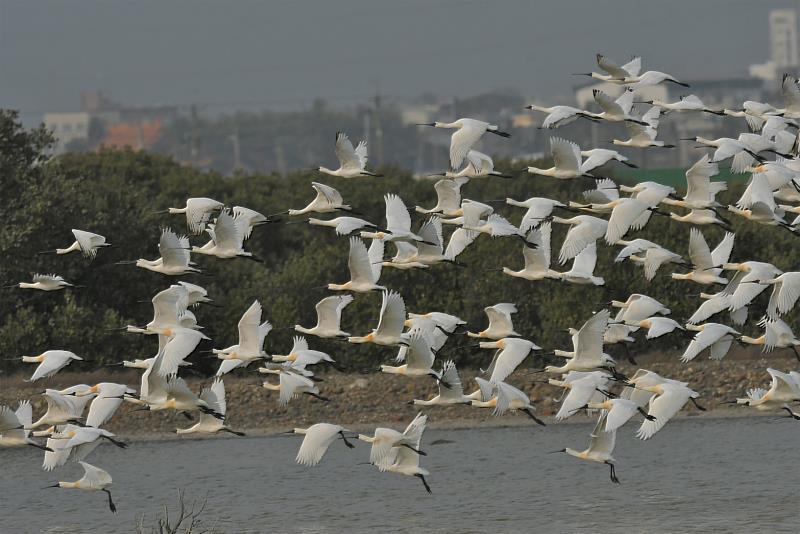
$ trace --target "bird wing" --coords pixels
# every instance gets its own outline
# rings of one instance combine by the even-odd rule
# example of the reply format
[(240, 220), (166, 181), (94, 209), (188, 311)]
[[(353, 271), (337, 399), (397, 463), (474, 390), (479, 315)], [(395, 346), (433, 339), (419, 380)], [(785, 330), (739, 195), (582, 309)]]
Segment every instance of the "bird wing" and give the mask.
[(472, 168), (475, 174), (479, 176), (488, 174), (493, 171), (494, 167), (491, 157), (476, 150), (470, 150), (466, 156), (468, 163)]
[(798, 79), (788, 73), (783, 76), (781, 87), (784, 100), (784, 107), (789, 111), (793, 113), (800, 113), (800, 86), (798, 86)]
[(190, 246), (188, 237), (184, 236), (178, 236), (170, 229), (163, 229), (158, 246), (162, 260), (163, 266), (180, 267), (184, 267), (189, 265), (190, 257)]
[(97, 251), (97, 247), (102, 246), (106, 241), (103, 236), (93, 233), (76, 229), (72, 229), (72, 232), (79, 245), (82, 255), (87, 258), (95, 258)]
[(403, 434), (393, 429), (379, 427), (375, 429), (370, 451), (370, 463), (376, 466), (382, 471), (384, 471), (393, 464), (396, 458), (396, 454), (392, 454), (393, 450), (403, 438)]
[(350, 238), (350, 247), (348, 261), (351, 281), (355, 283), (360, 282), (374, 283), (375, 279), (370, 258), (368, 254), (367, 248), (363, 241), (359, 238), (354, 236)]
[(318, 423), (308, 428), (301, 445), (296, 458), (297, 463), (308, 466), (313, 466), (318, 464), (330, 445), (335, 440), (337, 436), (343, 429), (339, 426), (326, 423)]
[(456, 399), (461, 400), (464, 396), (462, 383), (459, 376), (455, 363), (451, 360), (448, 361), (444, 362), (441, 374), (441, 380), (439, 384), (439, 396), (444, 399)]
[(452, 261), (466, 249), (469, 245), (473, 243), (479, 234), (478, 232), (459, 228), (452, 233), (449, 241), (444, 253), (445, 258)]
[(573, 265), (569, 272), (574, 275), (582, 275), (588, 277), (592, 277), (597, 261), (597, 248), (596, 243), (591, 243), (580, 252), (573, 260)]
[(679, 324), (672, 319), (661, 317), (651, 317), (645, 320), (650, 321), (651, 325), (646, 336), (647, 339), (654, 339), (672, 332), (677, 328), (681, 328)]
[(210, 388), (204, 388), (201, 392), (199, 396), (201, 400), (205, 401), (209, 408), (218, 414), (224, 416), (226, 413), (226, 403), (224, 381), (220, 378), (216, 378), (213, 382)]
[(565, 237), (559, 255), (559, 263), (563, 265), (567, 261), (573, 258), (588, 245), (604, 235), (606, 231), (608, 224), (605, 220), (590, 216), (582, 216), (583, 218), (579, 224), (571, 227)]
[(397, 229), (401, 229), (409, 232), (411, 228), (411, 216), (405, 204), (399, 196), (394, 194), (388, 194), (384, 197), (386, 208), (386, 215), (387, 227), (392, 230)]
[(800, 273), (796, 272), (788, 272), (780, 277), (780, 281), (774, 284), (768, 307), (771, 317), (790, 312), (800, 297)]
[(495, 329), (508, 330), (513, 330), (512, 314), (517, 312), (517, 309), (515, 305), (511, 303), (502, 303), (493, 306), (487, 307), (484, 310), (489, 320), (489, 324), (487, 329), (491, 330)]
[(560, 170), (574, 171), (577, 175), (581, 173), (581, 161), (580, 148), (576, 143), (557, 137), (550, 138), (551, 152), (555, 167)]
[(89, 487), (95, 487), (97, 488), (106, 486), (112, 483), (112, 478), (109, 473), (104, 470), (82, 461), (79, 462), (84, 470), (84, 475), (81, 480)]
[(312, 182), (312, 187), (318, 193), (312, 204), (318, 201), (323, 201), (331, 207), (337, 207), (342, 205), (343, 199), (340, 193), (334, 188), (321, 183)]
[(550, 241), (552, 228), (550, 222), (545, 222), (537, 229), (531, 229), (526, 238), (527, 241), (538, 246), (534, 248), (527, 246), (523, 246), (523, 256), (525, 260), (525, 270), (536, 272), (546, 272), (550, 267), (551, 256)]
[(383, 256), (385, 247), (385, 242), (381, 239), (373, 239), (368, 250), (367, 256), (369, 261), (372, 277), (375, 284), (380, 278), (382, 267)]
[(420, 256), (436, 256), (442, 254), (443, 246), (442, 226), (439, 217), (433, 217), (422, 224), (417, 233), (423, 240), (429, 243), (435, 243), (431, 245), (421, 242), (416, 243), (417, 248)]
[(231, 214), (230, 210), (224, 209), (220, 213), (215, 222), (213, 233), (213, 239), (216, 246), (221, 249), (237, 251), (241, 250), (245, 235), (245, 226), (242, 220), (237, 221)]
[[(711, 258), (712, 264), (708, 266), (718, 266), (728, 262), (734, 245), (735, 234), (727, 231), (724, 237), (711, 253)], [(696, 262), (692, 261), (696, 264)]]
[(368, 148), (366, 140), (361, 140), (358, 144), (355, 149), (355, 153), (358, 158), (359, 162), (359, 166), (361, 170), (364, 170), (368, 161)]
[[(608, 73), (612, 78), (621, 80), (636, 75), (631, 73), (623, 67), (621, 67), (612, 60), (601, 54), (597, 54), (596, 58), (598, 66), (604, 71)], [(629, 67), (633, 61), (627, 64)], [(638, 58), (634, 58), (634, 60)]]
[(711, 298), (704, 301), (687, 321), (690, 324), (697, 324), (706, 320), (712, 316), (729, 308), (729, 295), (722, 293), (718, 293)]
[(605, 234), (605, 239), (608, 244), (614, 244), (624, 236), (629, 230), (631, 226), (649, 207), (646, 203), (636, 199), (626, 199), (614, 207), (610, 216)]
[(490, 377), (490, 382), (496, 383), (505, 381), (506, 378), (515, 371), (517, 367), (521, 364), (531, 351), (532, 344), (526, 340), (511, 338), (507, 338), (505, 347), (496, 352), (490, 365), (486, 372)]
[(353, 301), (353, 295), (340, 295), (336, 296), (327, 297), (318, 302), (315, 308), (317, 315), (317, 323), (318, 327), (328, 330), (339, 330), (342, 311), (347, 305)]
[(552, 112), (545, 117), (541, 125), (542, 128), (547, 129), (555, 128), (562, 125), (565, 125), (577, 119), (577, 114), (582, 112), (581, 110), (567, 106), (555, 106)]
[(653, 398), (650, 403), (648, 413), (656, 419), (654, 420), (644, 420), (636, 434), (640, 439), (645, 440), (649, 439), (665, 425), (670, 419), (676, 415), (688, 400), (690, 395), (688, 389), (684, 388), (667, 388), (664, 393)]
[(434, 362), (435, 356), (426, 337), (419, 332), (413, 332), (408, 338), (408, 349), (406, 353), (407, 369), (416, 369), (427, 370), (431, 369)]
[(705, 329), (697, 333), (681, 357), (681, 361), (685, 363), (695, 358), (699, 353), (715, 344), (723, 335), (720, 330), (712, 326), (707, 323)]
[(384, 291), (383, 296), (379, 322), (376, 331), (384, 335), (399, 336), (402, 332), (406, 316), (406, 308), (403, 298), (399, 293), (392, 291)]
[(607, 327), (610, 316), (610, 311), (606, 309), (597, 313), (587, 320), (578, 332), (575, 350), (575, 362), (581, 359), (592, 358), (598, 359), (602, 356), (603, 342), (603, 335)]
[(37, 367), (30, 380), (31, 382), (48, 377), (54, 374), (69, 363), (71, 359), (67, 351), (50, 351), (50, 354), (47, 354), (42, 362)]
[(486, 130), (486, 123), (479, 121), (465, 121), (462, 126), (452, 134), (450, 146), (450, 163), (452, 171), (460, 168), (472, 147), (482, 136)]
[(733, 336), (727, 333), (726, 335), (711, 345), (710, 350), (710, 359), (717, 360), (721, 360), (728, 352), (734, 340)]
[(261, 350), (259, 330), (262, 314), (262, 306), (256, 299), (242, 316), (237, 324), (239, 339), (239, 350), (244, 353), (251, 355), (259, 353)]
[(416, 448), (418, 447), (427, 424), (427, 416), (420, 412), (409, 424), (403, 432), (404, 441), (410, 445)]
[(341, 167), (347, 170), (362, 170), (360, 159), (347, 135), (342, 132), (337, 132), (336, 137), (335, 152)]
[(702, 233), (696, 228), (692, 228), (690, 233), (689, 250), (690, 259), (697, 270), (707, 269), (720, 265), (715, 263), (706, 241)]
[(98, 428), (110, 419), (122, 404), (124, 399), (117, 397), (96, 397), (91, 402), (85, 424), (90, 427)]
[(444, 211), (454, 211), (460, 208), (461, 198), (460, 189), (464, 182), (463, 179), (443, 179), (436, 182), (434, 189), (437, 195), (437, 206)]
[(619, 190), (614, 181), (608, 178), (605, 178), (600, 180), (596, 180), (596, 184), (594, 189), (588, 190), (583, 192), (583, 196), (586, 201), (590, 203), (603, 204), (619, 199)]
[(510, 407), (512, 401), (517, 400), (521, 401), (526, 404), (530, 404), (530, 399), (524, 392), (504, 382), (494, 383), (497, 390), (497, 402), (492, 415), (499, 416), (506, 412)]
[(597, 387), (595, 381), (589, 377), (585, 377), (572, 382), (567, 394), (563, 400), (560, 408), (555, 417), (559, 421), (567, 418), (573, 415), (579, 409), (587, 404), (595, 392)]
[(654, 278), (659, 267), (665, 262), (676, 257), (677, 255), (667, 250), (660, 247), (654, 247), (647, 250), (645, 254), (644, 269), (644, 273), (646, 280), (650, 281)]
[(772, 379), (771, 389), (775, 397), (787, 399), (791, 398), (794, 399), (800, 397), (800, 387), (795, 381), (790, 374), (781, 372), (771, 368), (767, 368), (767, 372), (771, 375)]
[(169, 376), (177, 374), (178, 368), (184, 361), (196, 348), (200, 342), (205, 337), (202, 333), (192, 330), (184, 329), (167, 342), (162, 353), (162, 360), (158, 370), (159, 376)]
[(625, 112), (619, 104), (605, 93), (599, 90), (593, 90), (594, 101), (607, 113), (610, 115), (618, 115), (620, 116), (625, 114)]
[(314, 384), (310, 379), (291, 372), (280, 372), (280, 381), (279, 404), (284, 406), (299, 393), (298, 389), (307, 390), (315, 390), (316, 388)]
[(593, 431), (591, 437), (589, 448), (592, 452), (607, 455), (611, 455), (615, 446), (616, 438), (616, 427), (611, 426), (609, 422), (609, 411), (603, 410)]
[(718, 164), (710, 162), (709, 154), (705, 154), (687, 170), (685, 174), (687, 183), (687, 192), (685, 196), (686, 200), (706, 201), (710, 200), (710, 178), (719, 172)]
[(498, 214), (491, 214), (487, 219), (486, 224), (490, 227), (491, 236), (496, 237), (515, 235), (520, 235), (518, 228), (507, 220)]

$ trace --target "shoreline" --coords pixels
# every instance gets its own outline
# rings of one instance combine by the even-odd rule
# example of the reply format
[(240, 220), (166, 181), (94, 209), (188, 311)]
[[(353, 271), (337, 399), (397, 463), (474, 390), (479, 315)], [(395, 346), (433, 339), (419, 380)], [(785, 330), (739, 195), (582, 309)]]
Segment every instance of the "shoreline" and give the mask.
[[(406, 403), (412, 399), (428, 399), (438, 392), (433, 379), (403, 377), (378, 373), (372, 374), (340, 373), (328, 370), (319, 374), (321, 394), (330, 399), (328, 403), (304, 396), (294, 399), (285, 407), (279, 406), (276, 394), (261, 387), (263, 376), (253, 373), (228, 375), (224, 377), (227, 405), (227, 425), (252, 437), (274, 436), (296, 427), (303, 427), (319, 422), (333, 422), (355, 431), (372, 431), (377, 426), (402, 428), (422, 409), (431, 416), (428, 427), (432, 429), (462, 429), (514, 427), (535, 424), (526, 416), (514, 413), (495, 418), (491, 410), (459, 406), (435, 407), (413, 406)], [(624, 362), (617, 370), (630, 376), (640, 367), (650, 369), (668, 377), (686, 381), (701, 394), (700, 403), (708, 410), (704, 413), (688, 403), (679, 414), (680, 418), (717, 418), (774, 416), (780, 413), (775, 411), (762, 412), (742, 406), (733, 406), (724, 403), (744, 395), (750, 387), (769, 387), (768, 366), (788, 371), (800, 367), (793, 355), (750, 353), (743, 351), (732, 358), (716, 361), (699, 359), (686, 364), (674, 361), (663, 361), (663, 355), (646, 355), (638, 358), (638, 367)], [(87, 373), (63, 371), (48, 379), (34, 383), (26, 382), (22, 375), (0, 377), (0, 404), (15, 408), (20, 399), (29, 399), (33, 405), (34, 421), (45, 411), (46, 404), (41, 394), (45, 388), (60, 389), (78, 383), (94, 384), (103, 381), (125, 383), (138, 391), (141, 373), (134, 370), (114, 370), (102, 369)], [(139, 442), (215, 438), (209, 435), (176, 435), (175, 428), (188, 428), (194, 423), (175, 411), (129, 413), (134, 405), (125, 402), (118, 412), (104, 427), (122, 439)], [(559, 388), (534, 382), (535, 375), (525, 368), (519, 368), (507, 381), (531, 395), (538, 414), (548, 425), (588, 423), (592, 418), (579, 414), (558, 423), (552, 417), (558, 409)], [(475, 390), (474, 380), (477, 370), (464, 369), (459, 371), (466, 394)], [(185, 378), (190, 388), (197, 393), (212, 377), (200, 378), (187, 374)]]

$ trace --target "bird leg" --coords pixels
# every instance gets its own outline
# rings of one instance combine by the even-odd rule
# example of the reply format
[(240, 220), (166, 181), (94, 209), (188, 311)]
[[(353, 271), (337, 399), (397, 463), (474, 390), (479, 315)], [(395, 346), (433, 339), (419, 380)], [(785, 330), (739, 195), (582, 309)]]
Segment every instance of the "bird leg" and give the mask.
[(690, 397), (691, 402), (692, 402), (697, 409), (702, 411), (706, 411), (706, 408), (705, 408), (698, 404), (696, 400), (692, 397)]
[(422, 482), (427, 492), (432, 494), (432, 492), (423, 474), (417, 474), (413, 476), (415, 476), (421, 479)]
[(226, 427), (222, 427), (222, 431), (224, 431), (241, 437), (246, 435), (244, 432), (236, 431)]
[(307, 392), (305, 393), (315, 398), (325, 402), (330, 402), (330, 399), (319, 395), (315, 393), (309, 392)]
[(639, 366), (638, 365), (638, 364), (630, 352), (625, 342), (622, 342), (622, 346), (624, 350), (626, 357), (626, 358), (631, 364)]
[(33, 442), (27, 442), (27, 445), (43, 450), (49, 452), (54, 452), (54, 450), (50, 448), (40, 444)]
[(648, 414), (642, 407), (638, 407), (637, 410), (643, 415), (646, 420), (650, 421), (654, 421), (657, 419), (653, 416)]
[(104, 488), (102, 491), (103, 491), (107, 494), (108, 498), (109, 509), (110, 509), (112, 513), (116, 513), (117, 511), (116, 507), (112, 499), (112, 497), (111, 492), (107, 489)]
[(406, 444), (402, 444), (402, 446), (407, 448), (418, 454), (418, 455), (427, 456), (427, 453), (421, 450), (419, 450), (415, 448), (410, 445)]
[(800, 354), (797, 349), (796, 346), (792, 345), (790, 347), (799, 362), (800, 360)]
[(610, 466), (610, 478), (612, 482), (616, 484), (620, 484), (620, 482), (615, 473), (615, 468), (614, 464), (609, 461), (605, 461), (604, 463)]
[(116, 446), (124, 449), (128, 447), (128, 444), (124, 442), (115, 439), (109, 436), (101, 436), (106, 439), (112, 443)]
[(800, 420), (800, 415), (797, 414), (792, 411), (788, 406), (784, 406), (782, 409), (787, 411), (788, 412), (790, 417), (796, 420)]

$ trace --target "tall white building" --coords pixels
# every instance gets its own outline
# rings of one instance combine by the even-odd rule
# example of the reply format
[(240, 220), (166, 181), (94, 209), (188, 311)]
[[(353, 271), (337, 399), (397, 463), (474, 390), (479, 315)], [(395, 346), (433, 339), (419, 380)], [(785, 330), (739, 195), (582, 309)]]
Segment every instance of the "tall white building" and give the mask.
[(797, 69), (800, 64), (800, 32), (798, 32), (798, 11), (793, 9), (770, 10), (769, 19), (770, 43), (770, 60), (764, 63), (750, 66), (750, 72), (751, 76), (769, 80), (775, 80), (784, 72), (788, 70), (792, 71)]

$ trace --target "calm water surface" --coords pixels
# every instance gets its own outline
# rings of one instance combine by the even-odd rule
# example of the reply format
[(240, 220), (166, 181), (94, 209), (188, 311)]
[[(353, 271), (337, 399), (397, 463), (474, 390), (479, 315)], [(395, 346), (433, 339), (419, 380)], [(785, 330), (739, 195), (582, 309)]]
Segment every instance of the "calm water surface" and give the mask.
[[(300, 442), (298, 437), (241, 438), (135, 443), (126, 451), (104, 444), (90, 456), (89, 462), (109, 470), (114, 479), (113, 493), (120, 513), (109, 513), (104, 494), (41, 488), (58, 480), (76, 480), (83, 470), (75, 463), (50, 473), (40, 470), (41, 454), (32, 450), (0, 450), (0, 533), (46, 532), (57, 533), (132, 532), (141, 513), (151, 518), (163, 503), (176, 504), (178, 488), (185, 488), (188, 498), (209, 496), (205, 521), (216, 520), (219, 531), (231, 533), (289, 532), (298, 533), (379, 532), (686, 532), (800, 532), (798, 509), (800, 422), (768, 418), (688, 419), (673, 421), (649, 443), (634, 439), (632, 424), (620, 431), (615, 455), (622, 486), (611, 485), (607, 467), (547, 451), (568, 447), (584, 449), (592, 424), (577, 424), (426, 432), (423, 448), (430, 454), (421, 461), (431, 472), (432, 495), (427, 495), (418, 479), (379, 472), (368, 465), (368, 445), (360, 444), (352, 452), (337, 441), (317, 468), (304, 468), (292, 462)], [(430, 445), (436, 439), (454, 440), (450, 444)]]

